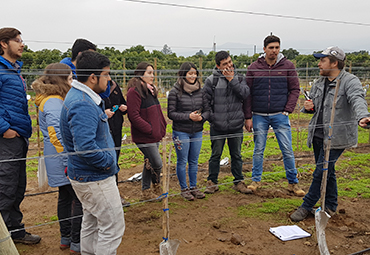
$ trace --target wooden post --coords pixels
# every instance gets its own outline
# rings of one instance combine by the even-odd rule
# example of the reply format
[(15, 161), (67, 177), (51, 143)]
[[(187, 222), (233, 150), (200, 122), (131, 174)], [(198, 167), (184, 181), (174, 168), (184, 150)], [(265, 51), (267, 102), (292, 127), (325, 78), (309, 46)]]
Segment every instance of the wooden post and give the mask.
[(349, 64), (349, 71), (347, 72), (351, 73), (352, 71), (352, 61), (350, 61)]
[(199, 57), (199, 80), (202, 84), (202, 57)]
[[(162, 147), (163, 165), (162, 169), (163, 169), (162, 181), (162, 185), (163, 193), (164, 194), (168, 193), (168, 181), (169, 183), (168, 176), (169, 176), (166, 161), (167, 158), (166, 153), (166, 139), (165, 137), (162, 141)], [(166, 195), (162, 201), (163, 208), (164, 214), (163, 212), (162, 227), (164, 233), (163, 238), (168, 239), (169, 237), (169, 221), (168, 202), (168, 194)]]
[(155, 86), (159, 87), (158, 86), (157, 68), (157, 58), (154, 58), (154, 74), (155, 78), (154, 82)]
[(15, 246), (8, 230), (4, 222), (1, 213), (0, 216), (0, 254), (9, 255), (19, 255), (19, 254)]
[(308, 61), (306, 64), (306, 91), (308, 88), (309, 83), (308, 74)]
[(127, 59), (123, 58), (123, 81), (122, 85), (123, 83), (123, 88), (126, 88), (126, 68), (125, 63), (126, 65), (126, 60)]

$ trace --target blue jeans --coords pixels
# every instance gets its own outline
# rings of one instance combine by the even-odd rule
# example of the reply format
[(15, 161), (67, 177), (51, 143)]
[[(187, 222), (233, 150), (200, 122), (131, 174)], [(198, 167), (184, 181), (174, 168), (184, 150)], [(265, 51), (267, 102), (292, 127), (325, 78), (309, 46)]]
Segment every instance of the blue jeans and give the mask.
[(200, 151), (202, 144), (202, 132), (193, 133), (193, 134), (182, 132), (177, 131), (173, 131), (173, 139), (178, 139), (180, 142), (175, 142), (175, 146), (177, 157), (177, 162), (176, 171), (180, 186), (182, 190), (188, 188), (186, 178), (186, 166), (188, 162), (188, 172), (190, 188), (195, 188), (197, 184), (198, 160)]
[(242, 172), (242, 165), (243, 163), (241, 155), (241, 146), (243, 139), (243, 128), (234, 132), (230, 133), (226, 133), (217, 131), (212, 128), (210, 129), (211, 143), (212, 153), (211, 157), (209, 161), (209, 175), (207, 179), (211, 181), (216, 184), (218, 183), (218, 176), (220, 169), (220, 160), (225, 142), (227, 137), (231, 161), (231, 172), (234, 177), (234, 184), (236, 184), (244, 179)]
[(297, 174), (297, 170), (295, 166), (295, 160), (293, 151), (292, 146), (292, 139), (290, 122), (288, 116), (281, 114), (272, 115), (268, 116), (263, 116), (254, 114), (253, 117), (254, 142), (255, 144), (253, 157), (252, 180), (257, 182), (261, 181), (262, 174), (263, 170), (263, 164), (264, 152), (266, 145), (267, 134), (270, 126), (274, 129), (275, 134), (281, 151), (283, 155), (283, 160), (287, 179), (290, 184), (298, 183)]
[[(303, 208), (310, 211), (313, 207), (319, 200), (321, 195), (321, 186), (323, 170), (324, 154), (324, 149), (323, 140), (318, 138), (314, 137), (313, 142), (313, 147), (315, 158), (316, 168), (313, 174), (313, 179), (309, 191), (303, 199), (304, 201), (302, 205)], [(325, 207), (335, 212), (337, 208), (337, 195), (338, 197), (337, 189), (337, 185), (335, 171), (335, 164), (339, 157), (343, 153), (344, 149), (331, 149), (330, 151), (328, 169), (327, 183), (325, 201)]]

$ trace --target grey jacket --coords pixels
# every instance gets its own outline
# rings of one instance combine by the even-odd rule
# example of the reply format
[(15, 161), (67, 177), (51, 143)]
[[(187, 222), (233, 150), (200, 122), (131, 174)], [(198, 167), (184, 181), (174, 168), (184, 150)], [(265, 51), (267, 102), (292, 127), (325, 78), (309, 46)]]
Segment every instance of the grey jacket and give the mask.
[[(211, 109), (211, 114), (209, 120), (212, 128), (220, 132), (228, 133), (237, 131), (243, 128), (245, 119), (245, 103), (250, 92), (245, 77), (241, 76), (235, 72), (234, 78), (229, 82), (216, 66), (213, 70), (213, 74), (206, 79), (204, 87), (205, 97)], [(212, 89), (214, 76), (218, 77), (218, 81), (216, 87)], [(213, 107), (211, 101), (214, 100)]]
[(339, 89), (338, 93), (333, 126), (332, 125), (333, 130), (331, 142), (331, 149), (343, 149), (357, 145), (358, 135), (358, 123), (362, 118), (370, 116), (368, 110), (364, 92), (360, 80), (354, 75), (342, 70), (336, 79), (329, 84), (329, 88), (324, 100), (324, 105), (322, 105), (325, 80), (325, 77), (320, 77), (313, 85), (310, 92), (310, 96), (313, 102), (315, 109), (310, 113), (314, 114), (309, 124), (307, 146), (311, 147), (318, 117), (321, 107), (324, 107), (323, 116), (323, 120), (324, 140), (328, 140), (331, 112), (337, 80), (340, 80)]

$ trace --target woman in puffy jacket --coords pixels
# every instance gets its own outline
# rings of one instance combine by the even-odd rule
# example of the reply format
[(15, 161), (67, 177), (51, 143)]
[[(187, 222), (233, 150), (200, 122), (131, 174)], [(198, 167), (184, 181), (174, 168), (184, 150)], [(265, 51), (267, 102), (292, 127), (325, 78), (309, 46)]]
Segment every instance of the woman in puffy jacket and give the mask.
[[(205, 197), (204, 193), (197, 189), (197, 183), (198, 161), (200, 151), (202, 144), (202, 136), (203, 124), (209, 117), (210, 112), (208, 104), (206, 104), (200, 82), (198, 81), (199, 72), (194, 64), (189, 62), (184, 62), (181, 66), (178, 72), (178, 79), (168, 96), (168, 116), (173, 122), (173, 140), (175, 145), (177, 156), (177, 162), (176, 171), (181, 189), (181, 196), (185, 199), (191, 201), (195, 198), (200, 199)], [(188, 168), (189, 186), (187, 185), (186, 176), (186, 166), (188, 163)]]
[(65, 169), (67, 166), (67, 157), (58, 154), (62, 153), (64, 149), (61, 137), (59, 125), (60, 115), (64, 99), (71, 86), (72, 80), (72, 72), (69, 66), (61, 63), (54, 63), (49, 65), (45, 68), (44, 75), (33, 82), (32, 86), (36, 93), (36, 104), (39, 110), (39, 124), (43, 135), (44, 147), (44, 156), (56, 155), (53, 157), (45, 157), (45, 163), (48, 179), (49, 186), (54, 187), (58, 187), (59, 194), (58, 199), (57, 215), (60, 222), (61, 241), (60, 246), (61, 250), (70, 248), (71, 253), (80, 253), (80, 233), (82, 217), (77, 217), (71, 220), (62, 220), (75, 216), (82, 216), (82, 207), (65, 173)]
[[(160, 175), (162, 167), (162, 160), (158, 149), (160, 140), (166, 135), (166, 122), (163, 115), (160, 104), (157, 97), (158, 93), (157, 88), (153, 85), (154, 75), (154, 70), (152, 65), (145, 62), (140, 62), (134, 72), (135, 77), (130, 80), (128, 84), (127, 103), (127, 109), (128, 117), (131, 123), (131, 131), (132, 139), (144, 155), (144, 167), (142, 175), (142, 200), (149, 200), (157, 198), (162, 192), (160, 186)], [(151, 189), (151, 182), (153, 185), (153, 189)]]

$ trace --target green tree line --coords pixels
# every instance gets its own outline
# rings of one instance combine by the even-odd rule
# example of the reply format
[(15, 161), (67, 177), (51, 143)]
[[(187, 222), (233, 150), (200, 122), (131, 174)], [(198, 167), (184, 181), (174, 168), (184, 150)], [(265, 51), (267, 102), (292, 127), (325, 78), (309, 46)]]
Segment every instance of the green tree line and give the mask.
[[(97, 51), (109, 57), (111, 63), (112, 77), (124, 84), (131, 76), (138, 63), (145, 61), (156, 65), (157, 72), (159, 83), (167, 87), (174, 83), (177, 71), (182, 63), (186, 61), (193, 62), (201, 71), (203, 79), (210, 74), (215, 65), (214, 59), (216, 52), (212, 51), (205, 55), (201, 50), (193, 55), (188, 57), (178, 56), (169, 49), (160, 51), (156, 50), (150, 51), (140, 44), (121, 51), (112, 47), (98, 48)], [(55, 49), (45, 49), (37, 51), (33, 51), (26, 46), (21, 59), (24, 63), (23, 68), (23, 74), (29, 85), (39, 75), (48, 64), (56, 62), (60, 62), (63, 58), (71, 56), (71, 48), (65, 52)], [(314, 58), (312, 54), (305, 55), (299, 53), (296, 49), (289, 48), (281, 51), (284, 55), (294, 63), (298, 70), (299, 75), (301, 79), (309, 79), (307, 77), (318, 76), (318, 71), (317, 66), (318, 60)], [(350, 67), (353, 73), (362, 78), (367, 79), (370, 74), (370, 57), (368, 51), (359, 51), (347, 54), (347, 68)], [(233, 61), (237, 69), (244, 73), (249, 65), (259, 57), (261, 53), (257, 53), (252, 56), (248, 56), (244, 54), (236, 55), (232, 55)]]

